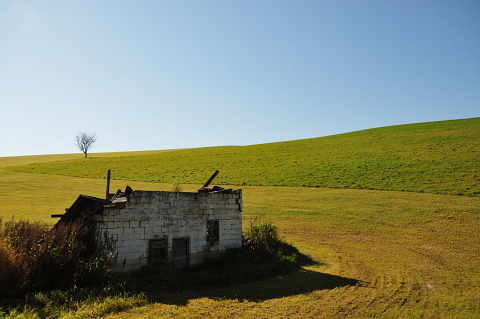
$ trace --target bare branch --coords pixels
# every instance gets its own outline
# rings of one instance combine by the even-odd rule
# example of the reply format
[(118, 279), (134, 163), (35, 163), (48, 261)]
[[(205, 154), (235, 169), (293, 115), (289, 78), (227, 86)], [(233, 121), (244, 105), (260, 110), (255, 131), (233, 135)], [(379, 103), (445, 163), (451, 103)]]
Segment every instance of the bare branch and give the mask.
[(87, 153), (90, 148), (93, 147), (94, 143), (96, 142), (97, 138), (96, 134), (91, 134), (84, 132), (79, 132), (79, 133), (76, 137), (76, 144), (79, 148), (85, 155), (85, 158), (87, 158)]

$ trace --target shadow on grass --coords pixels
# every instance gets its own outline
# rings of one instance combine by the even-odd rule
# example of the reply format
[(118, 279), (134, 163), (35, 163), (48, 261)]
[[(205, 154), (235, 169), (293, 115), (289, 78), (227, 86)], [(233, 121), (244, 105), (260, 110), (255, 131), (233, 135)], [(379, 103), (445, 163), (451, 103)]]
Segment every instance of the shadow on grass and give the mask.
[(320, 265), (308, 256), (304, 255), (291, 245), (282, 244), (281, 253), (272, 255), (247, 247), (229, 251), (223, 254), (220, 259), (213, 260), (199, 267), (189, 270), (177, 270), (167, 266), (151, 269), (141, 273), (116, 277), (110, 282), (98, 287), (94, 286), (80, 289), (50, 291), (28, 295), (26, 299), (20, 299), (0, 300), (0, 317), (12, 309), (22, 310), (28, 304), (29, 309), (39, 314), (49, 313), (53, 309), (57, 311), (76, 308), (93, 300), (97, 300), (109, 297), (121, 297), (130, 296), (145, 301), (143, 295), (147, 297), (148, 301), (181, 306), (187, 305), (191, 299), (206, 298), (217, 300), (233, 300), (259, 302), (267, 300), (309, 293), (320, 290), (327, 290), (341, 287), (359, 285), (361, 282), (354, 279), (331, 275), (302, 268), (307, 265)]
[(348, 286), (354, 286), (362, 283), (357, 280), (308, 270), (301, 268), (292, 271), (291, 273), (283, 275), (241, 284), (232, 285), (227, 287), (221, 287), (202, 289), (195, 289), (169, 294), (151, 292), (145, 292), (151, 302), (157, 302), (166, 304), (183, 305), (187, 305), (189, 300), (205, 297), (212, 299), (230, 299), (242, 301), (249, 301), (258, 302), (285, 297), (303, 294), (307, 294), (319, 290), (328, 290)]
[(185, 271), (177, 270), (167, 267), (157, 268), (140, 274), (127, 276), (125, 288), (131, 292), (143, 292), (151, 302), (158, 302), (166, 304), (186, 305), (189, 300), (204, 297), (215, 299), (230, 299), (252, 301), (256, 302), (289, 296), (310, 293), (314, 291), (356, 285), (361, 282), (354, 279), (337, 276), (314, 271), (302, 268), (306, 265), (320, 265), (308, 256), (301, 253), (294, 247), (283, 243), (283, 257), (262, 254), (248, 247), (231, 251), (222, 255), (221, 259), (207, 264), (200, 268)]

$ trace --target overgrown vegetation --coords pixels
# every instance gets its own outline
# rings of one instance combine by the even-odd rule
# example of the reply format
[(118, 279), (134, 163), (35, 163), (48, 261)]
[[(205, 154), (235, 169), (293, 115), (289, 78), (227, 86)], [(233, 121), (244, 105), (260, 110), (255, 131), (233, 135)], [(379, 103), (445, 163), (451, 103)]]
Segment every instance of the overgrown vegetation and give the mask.
[(14, 171), (96, 178), (104, 178), (107, 170), (112, 169), (114, 178), (118, 179), (165, 183), (180, 181), (184, 184), (202, 184), (217, 168), (221, 173), (215, 182), (226, 185), (298, 186), (411, 191), (459, 195), (480, 196), (480, 175), (477, 170), (480, 165), (480, 145), (478, 137), (480, 130), (480, 118), (460, 120), (423, 123), (379, 128), (325, 137), (293, 141), (246, 146), (233, 146), (180, 150), (155, 154), (119, 157), (107, 157), (70, 160), (62, 162), (41, 163), (9, 168)]
[(190, 290), (199, 291), (216, 286), (225, 286), (247, 282), (289, 272), (297, 266), (312, 262), (309, 257), (301, 253), (293, 246), (281, 240), (276, 226), (268, 222), (252, 223), (245, 237), (245, 245), (241, 248), (225, 251), (222, 255), (188, 271), (177, 270), (168, 266), (150, 269), (136, 275), (114, 276), (110, 268), (112, 257), (111, 251), (102, 250), (88, 255), (88, 227), (83, 227), (81, 222), (50, 229), (42, 224), (25, 221), (9, 221), (2, 226), (0, 248), (0, 297), (12, 297), (26, 294), (27, 299), (23, 305), (5, 301), (3, 307), (11, 310), (0, 310), (0, 318), (4, 316), (15, 317), (24, 315), (43, 318), (58, 318), (69, 313), (77, 316), (82, 313), (81, 308), (88, 306), (90, 311), (87, 317), (117, 312), (147, 303), (147, 299), (152, 300), (161, 298), (168, 294)]
[(258, 219), (251, 222), (249, 227), (247, 227), (244, 236), (246, 245), (254, 250), (261, 251), (265, 254), (270, 254), (275, 253), (279, 251), (281, 242), (279, 238), (278, 227), (273, 224), (269, 222), (260, 222), (256, 223)]
[(108, 281), (112, 273), (110, 265), (114, 256), (110, 244), (105, 241), (105, 245), (100, 245), (95, 249), (89, 246), (90, 227), (79, 222), (62, 225), (53, 228), (39, 223), (22, 220), (16, 221), (12, 220), (4, 223), (0, 219), (0, 297), (14, 297), (20, 295), (42, 290), (90, 286)]
[(308, 263), (312, 261), (309, 257), (302, 254), (293, 246), (281, 240), (278, 227), (272, 223), (267, 221), (259, 221), (256, 217), (245, 230), (244, 237), (246, 247), (250, 250), (254, 252), (256, 256), (262, 256), (267, 259), (277, 259), (289, 264), (303, 263)]

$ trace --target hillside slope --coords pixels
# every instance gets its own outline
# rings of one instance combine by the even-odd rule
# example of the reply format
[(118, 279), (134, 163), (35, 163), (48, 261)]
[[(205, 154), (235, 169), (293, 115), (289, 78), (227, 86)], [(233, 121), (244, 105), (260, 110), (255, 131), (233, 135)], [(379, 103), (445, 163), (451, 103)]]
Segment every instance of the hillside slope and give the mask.
[(401, 125), (371, 129), (325, 137), (247, 146), (227, 146), (180, 150), (163, 153), (113, 157), (97, 157), (56, 162), (34, 164), (7, 168), (12, 171), (96, 178), (105, 178), (107, 169), (113, 169), (113, 178), (151, 182), (201, 184), (217, 169), (222, 172), (214, 183), (222, 185), (306, 186), (317, 187), (354, 188), (407, 191), (480, 196), (480, 118)]

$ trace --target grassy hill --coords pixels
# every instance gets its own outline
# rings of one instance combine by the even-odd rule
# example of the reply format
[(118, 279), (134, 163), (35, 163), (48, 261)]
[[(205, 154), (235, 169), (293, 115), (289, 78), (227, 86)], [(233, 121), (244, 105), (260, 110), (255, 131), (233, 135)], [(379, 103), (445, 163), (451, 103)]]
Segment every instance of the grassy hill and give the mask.
[(165, 152), (126, 156), (92, 157), (88, 159), (81, 158), (62, 161), (32, 164), (7, 168), (12, 171), (94, 178), (105, 178), (107, 169), (112, 169), (114, 179), (162, 183), (170, 183), (203, 184), (216, 169), (222, 171), (215, 184), (270, 186), (299, 186), (407, 191), (459, 195), (480, 196), (480, 118), (401, 125), (366, 130), (318, 138), (245, 146), (230, 146), (177, 150)]
[[(406, 189), (412, 192), (336, 188), (256, 186), (243, 186), (245, 204), (244, 227), (257, 217), (271, 221), (280, 227), (283, 237), (318, 262), (285, 275), (233, 286), (213, 287), (164, 295), (128, 291), (118, 296), (100, 296), (88, 302), (79, 301), (59, 291), (35, 296), (41, 310), (37, 313), (25, 308), (11, 318), (94, 318), (109, 314), (108, 318), (264, 318), (480, 318), (480, 266), (478, 236), (480, 225), (478, 186), (478, 167), (480, 118), (463, 120), (426, 123), (380, 128), (314, 139), (238, 147), (221, 147), (185, 150), (92, 154), (92, 159), (82, 160), (83, 154), (50, 155), (0, 158), (0, 218), (7, 222), (11, 217), (54, 222), (49, 216), (63, 212), (80, 194), (104, 197), (106, 169), (112, 168), (116, 180), (112, 181), (112, 190), (130, 185), (135, 189), (152, 190), (171, 190), (172, 182), (193, 183), (184, 185), (184, 191), (195, 191), (217, 169), (222, 171), (215, 183), (219, 185), (233, 184), (333, 186)], [(428, 192), (462, 193), (470, 196), (457, 196), (427, 193)], [(138, 298), (143, 298), (145, 306), (136, 308)], [(344, 285), (350, 279), (358, 281), (359, 285)], [(61, 313), (55, 313), (55, 305), (63, 309)], [(18, 166), (7, 171), (5, 166)]]

